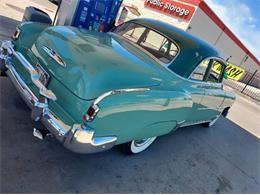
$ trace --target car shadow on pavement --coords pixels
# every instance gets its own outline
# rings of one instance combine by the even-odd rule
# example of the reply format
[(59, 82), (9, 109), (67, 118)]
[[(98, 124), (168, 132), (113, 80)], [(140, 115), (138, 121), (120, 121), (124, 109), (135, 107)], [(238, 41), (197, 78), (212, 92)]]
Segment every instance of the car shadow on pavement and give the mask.
[(160, 137), (148, 150), (141, 154), (129, 156), (122, 153), (116, 147), (106, 152), (86, 155), (75, 154), (67, 150), (57, 141), (51, 138), (41, 141), (32, 136), (33, 123), (30, 118), (30, 111), (7, 78), (1, 77), (0, 82), (0, 139), (1, 148), (0, 155), (0, 193), (260, 193), (260, 187), (260, 160), (259, 156), (260, 152), (259, 140), (228, 119), (221, 118), (212, 128), (204, 128), (198, 125), (182, 128), (168, 135)]
[(8, 17), (2, 16), (0, 16), (0, 40), (10, 39), (14, 33), (17, 25), (20, 24), (20, 21), (16, 20), (13, 19)]

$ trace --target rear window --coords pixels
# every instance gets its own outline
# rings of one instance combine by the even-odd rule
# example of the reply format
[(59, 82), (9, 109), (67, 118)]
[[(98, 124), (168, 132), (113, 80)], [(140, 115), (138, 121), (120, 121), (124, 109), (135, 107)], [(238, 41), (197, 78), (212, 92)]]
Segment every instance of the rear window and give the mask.
[(117, 27), (113, 32), (125, 38), (131, 42), (136, 44), (147, 52), (162, 63), (166, 64), (170, 63), (177, 54), (178, 52), (178, 47), (170, 40), (166, 37), (159, 33), (153, 30), (148, 28), (141, 25), (130, 22), (127, 22)]

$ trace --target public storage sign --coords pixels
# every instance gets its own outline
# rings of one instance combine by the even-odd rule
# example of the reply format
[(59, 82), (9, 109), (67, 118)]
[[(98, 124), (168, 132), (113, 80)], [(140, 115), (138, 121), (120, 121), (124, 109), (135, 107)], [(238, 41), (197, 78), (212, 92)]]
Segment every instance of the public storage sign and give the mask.
[(184, 20), (190, 20), (195, 10), (195, 7), (189, 5), (174, 1), (175, 0), (145, 0), (145, 4), (144, 2), (145, 7), (151, 8), (169, 15), (173, 16), (178, 17)]
[[(229, 62), (226, 68), (226, 71), (229, 79), (230, 78), (238, 81), (242, 76), (244, 74), (245, 70), (243, 69), (242, 68), (230, 63)], [(221, 65), (218, 63), (217, 63), (213, 65), (213, 68), (214, 72), (218, 73), (219, 74), (221, 69)]]

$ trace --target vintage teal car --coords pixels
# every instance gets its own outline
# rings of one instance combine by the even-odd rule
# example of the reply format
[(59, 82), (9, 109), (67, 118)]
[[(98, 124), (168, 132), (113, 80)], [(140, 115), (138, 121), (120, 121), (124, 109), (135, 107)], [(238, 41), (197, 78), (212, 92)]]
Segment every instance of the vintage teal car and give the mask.
[[(4, 41), (1, 45), (1, 70), (5, 71), (25, 101), (32, 110), (31, 116), (33, 120), (42, 122), (45, 126), (66, 148), (78, 153), (93, 153), (110, 149), (115, 145), (124, 144), (124, 148), (130, 153), (138, 153), (146, 149), (159, 136), (167, 134), (180, 127), (197, 124), (208, 126), (213, 125), (222, 113), (225, 117), (236, 97), (231, 93), (224, 91), (222, 83), (226, 64), (217, 50), (205, 42), (187, 33), (168, 24), (150, 19), (135, 19), (120, 25), (108, 33), (102, 33), (65, 26), (53, 26), (37, 23), (23, 23), (18, 26), (12, 41)], [(216, 73), (212, 67), (218, 63), (220, 74)]]

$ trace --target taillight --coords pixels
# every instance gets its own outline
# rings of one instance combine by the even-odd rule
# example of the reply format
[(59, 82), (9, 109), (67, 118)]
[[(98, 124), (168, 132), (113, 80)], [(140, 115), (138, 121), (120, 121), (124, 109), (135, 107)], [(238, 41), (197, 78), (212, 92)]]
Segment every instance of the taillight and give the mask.
[(92, 107), (91, 105), (84, 116), (83, 114), (83, 121), (92, 121), (95, 117), (97, 114), (99, 110), (99, 109), (98, 105), (92, 105)]
[(16, 28), (16, 30), (12, 38), (14, 39), (12, 40), (17, 40), (18, 39), (21, 32), (22, 31), (18, 28)]

